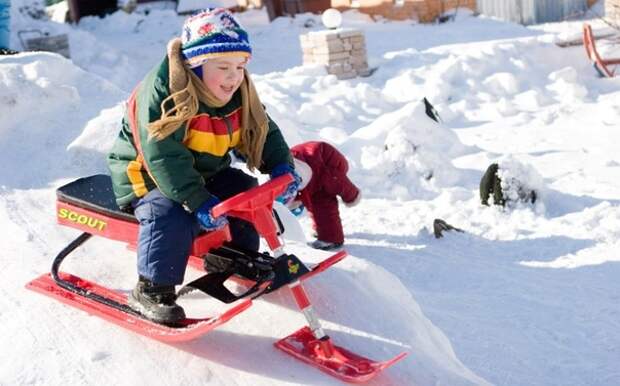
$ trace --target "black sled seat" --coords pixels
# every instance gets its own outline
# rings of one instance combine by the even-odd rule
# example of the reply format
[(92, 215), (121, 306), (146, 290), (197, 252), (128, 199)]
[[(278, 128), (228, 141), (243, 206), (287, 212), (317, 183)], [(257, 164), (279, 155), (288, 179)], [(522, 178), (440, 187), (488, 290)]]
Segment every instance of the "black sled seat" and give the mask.
[[(57, 189), (57, 220), (59, 224), (71, 227), (93, 235), (103, 236), (110, 239), (128, 243), (129, 249), (135, 249), (138, 236), (139, 223), (133, 214), (120, 209), (116, 203), (115, 197), (112, 187), (111, 176), (102, 174), (98, 174), (75, 180)], [(228, 226), (212, 232), (204, 233), (194, 239), (191, 253), (195, 256), (201, 256), (209, 250), (220, 246), (231, 239)]]
[(99, 174), (81, 178), (64, 185), (57, 189), (57, 199), (84, 209), (98, 213), (106, 216), (136, 223), (138, 222), (133, 214), (120, 209), (116, 203), (115, 196), (112, 187), (111, 177), (108, 175)]

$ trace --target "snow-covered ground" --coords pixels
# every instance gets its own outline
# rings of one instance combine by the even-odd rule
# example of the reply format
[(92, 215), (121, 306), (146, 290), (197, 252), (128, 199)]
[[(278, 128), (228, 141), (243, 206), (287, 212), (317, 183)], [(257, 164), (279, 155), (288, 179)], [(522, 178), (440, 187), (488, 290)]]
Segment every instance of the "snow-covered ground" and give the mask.
[[(319, 67), (302, 67), (298, 34), (320, 29), (320, 17), (308, 14), (268, 22), (264, 11), (249, 11), (238, 16), (249, 31), (255, 54), (249, 66), (264, 104), (291, 144), (319, 139), (338, 145), (351, 162), (351, 176), (365, 194), (360, 206), (342, 209), (349, 258), (306, 284), (316, 310), (338, 344), (371, 358), (385, 359), (407, 350), (409, 355), (369, 384), (377, 385), (617, 385), (620, 381), (620, 121), (620, 79), (598, 79), (581, 46), (560, 48), (553, 43), (579, 36), (582, 21), (524, 27), (459, 11), (456, 21), (439, 25), (376, 21), (353, 11), (344, 14), (344, 25), (365, 31), (370, 65), (379, 69), (367, 78), (339, 81)], [(70, 36), (71, 61), (51, 53), (29, 53), (0, 57), (0, 300), (0, 385), (160, 384), (165, 385), (337, 385), (336, 380), (279, 352), (271, 344), (305, 324), (285, 290), (265, 297), (246, 312), (205, 337), (184, 345), (166, 345), (144, 338), (24, 289), (25, 283), (48, 270), (54, 255), (79, 233), (55, 224), (55, 188), (78, 177), (106, 172), (104, 157), (117, 133), (123, 101), (146, 72), (162, 57), (167, 40), (177, 35), (184, 19), (166, 6), (129, 15), (119, 11), (103, 19), (85, 18), (76, 26), (32, 19), (18, 10), (36, 0), (12, 1), (12, 46), (20, 48), (16, 31), (34, 28)], [(121, 244), (99, 238), (89, 242), (63, 265), (63, 269), (122, 291), (129, 291), (136, 280), (134, 255)], [(505, 209), (481, 206), (477, 186), (488, 164), (513, 161), (541, 178), (538, 202)], [(441, 218), (466, 231), (433, 238), (432, 219)], [(313, 263), (326, 255), (292, 241), (286, 249)], [(430, 99), (443, 121), (436, 125), (423, 114), (422, 97)], [(301, 217), (301, 224), (310, 238), (310, 219)], [(606, 27), (600, 20), (590, 20), (596, 29)], [(191, 310), (196, 297), (183, 304)], [(199, 275), (190, 269), (186, 279)]]

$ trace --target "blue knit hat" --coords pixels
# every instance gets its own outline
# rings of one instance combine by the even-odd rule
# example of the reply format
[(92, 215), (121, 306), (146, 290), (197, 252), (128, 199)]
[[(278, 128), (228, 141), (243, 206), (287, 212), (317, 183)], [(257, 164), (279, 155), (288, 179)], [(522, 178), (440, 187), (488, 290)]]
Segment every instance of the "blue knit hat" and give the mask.
[(215, 8), (205, 10), (187, 19), (184, 24), (182, 34), (182, 45), (181, 50), (186, 64), (192, 69), (200, 66), (210, 58), (220, 56), (233, 55), (249, 57), (252, 52), (247, 33), (233, 16), (231, 12), (223, 8)]

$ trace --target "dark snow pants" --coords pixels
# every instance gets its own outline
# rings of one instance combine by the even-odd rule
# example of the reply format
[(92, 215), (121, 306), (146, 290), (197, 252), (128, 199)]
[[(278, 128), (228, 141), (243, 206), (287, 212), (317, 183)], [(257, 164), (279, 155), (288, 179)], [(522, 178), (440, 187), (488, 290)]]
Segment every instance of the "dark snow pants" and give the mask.
[[(177, 285), (183, 282), (187, 262), (193, 240), (200, 233), (200, 227), (194, 214), (188, 212), (179, 204), (165, 197), (159, 190), (155, 189), (133, 203), (134, 213), (140, 224), (137, 252), (138, 274), (158, 285)], [(205, 185), (208, 190), (222, 201), (236, 194), (247, 190), (257, 185), (257, 180), (238, 169), (226, 168), (209, 179)], [(243, 220), (228, 217), (232, 240), (228, 245), (255, 251), (259, 249), (259, 236), (251, 224)]]

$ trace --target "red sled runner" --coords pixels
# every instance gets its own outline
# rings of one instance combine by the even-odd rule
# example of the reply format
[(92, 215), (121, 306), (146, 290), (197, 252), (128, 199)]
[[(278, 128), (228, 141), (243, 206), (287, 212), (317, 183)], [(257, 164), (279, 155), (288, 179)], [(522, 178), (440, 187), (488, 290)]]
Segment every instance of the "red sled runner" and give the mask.
[[(106, 175), (96, 175), (79, 179), (57, 189), (57, 219), (60, 224), (78, 229), (83, 232), (54, 258), (50, 274), (45, 274), (28, 283), (26, 287), (150, 338), (171, 343), (192, 340), (203, 335), (251, 307), (253, 299), (287, 286), (308, 322), (307, 326), (276, 342), (275, 347), (344, 381), (359, 383), (367, 381), (407, 355), (402, 353), (387, 361), (375, 361), (358, 355), (336, 345), (325, 333), (302, 285), (303, 281), (325, 270), (347, 256), (345, 251), (338, 252), (310, 269), (294, 255), (285, 253), (280, 237), (283, 227), (273, 209), (273, 201), (291, 181), (291, 176), (282, 176), (222, 202), (213, 209), (213, 216), (227, 215), (240, 218), (252, 223), (271, 250), (271, 254), (236, 250), (223, 245), (231, 239), (228, 227), (198, 236), (193, 243), (189, 260), (191, 266), (202, 269), (205, 256), (210, 255), (231, 263), (226, 271), (209, 273), (189, 283), (178, 291), (179, 296), (194, 290), (201, 291), (231, 306), (220, 314), (204, 318), (188, 318), (175, 325), (165, 325), (151, 321), (129, 306), (126, 295), (70, 274), (59, 271), (61, 264), (68, 255), (94, 235), (124, 242), (134, 249), (138, 236), (138, 222), (132, 214), (121, 211), (115, 203), (110, 177)], [(233, 294), (223, 284), (230, 279), (243, 283), (249, 288), (241, 294)]]

